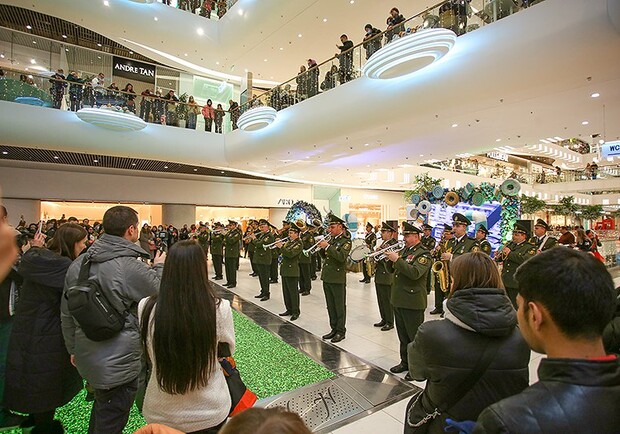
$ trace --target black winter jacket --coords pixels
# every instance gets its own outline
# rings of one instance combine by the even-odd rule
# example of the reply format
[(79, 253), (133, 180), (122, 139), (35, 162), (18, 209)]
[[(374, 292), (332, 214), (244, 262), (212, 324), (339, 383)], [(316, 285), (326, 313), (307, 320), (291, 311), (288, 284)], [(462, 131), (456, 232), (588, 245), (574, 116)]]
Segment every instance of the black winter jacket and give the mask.
[[(516, 313), (503, 289), (479, 288), (457, 290), (447, 302), (444, 320), (426, 322), (419, 327), (414, 342), (410, 344), (408, 349), (409, 371), (413, 378), (419, 381), (427, 380), (426, 390), (418, 402), (429, 414), (438, 406), (443, 413), (430, 423), (428, 433), (443, 433), (446, 417), (456, 420), (476, 420), (481, 411), (491, 404), (520, 392), (528, 386), (529, 376), (528, 366), (530, 355), (530, 350), (517, 327)], [(487, 345), (494, 340), (501, 340), (497, 353), (487, 370), (469, 392), (457, 403), (450, 408), (441, 408), (443, 404), (474, 368), (480, 359)]]
[(552, 433), (571, 434), (593, 433), (600, 434), (617, 434), (620, 430), (620, 361), (612, 355), (613, 360), (599, 361), (575, 359), (543, 359), (538, 370), (539, 381), (517, 395), (503, 400), (489, 407), (483, 411), (474, 430), (474, 434), (495, 433), (542, 434)]
[(75, 367), (71, 365), (62, 334), (60, 316), (60, 307), (65, 275), (72, 261), (49, 250), (42, 248), (32, 248), (23, 255), (18, 271), (24, 280), (16, 310), (8, 350), (4, 399), (5, 407), (24, 413), (36, 413), (48, 411), (66, 404), (82, 389), (82, 380)]

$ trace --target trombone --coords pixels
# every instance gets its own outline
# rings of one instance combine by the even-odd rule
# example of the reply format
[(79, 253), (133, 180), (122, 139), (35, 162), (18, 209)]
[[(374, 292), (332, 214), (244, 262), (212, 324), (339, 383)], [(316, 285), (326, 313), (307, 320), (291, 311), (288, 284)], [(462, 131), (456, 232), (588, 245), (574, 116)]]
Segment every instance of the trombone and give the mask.
[(386, 258), (386, 253), (394, 253), (402, 251), (405, 247), (405, 242), (400, 241), (395, 244), (385, 247), (367, 255), (366, 258), (373, 259), (377, 261), (380, 261)]
[(272, 243), (268, 244), (263, 244), (263, 249), (267, 250), (268, 249), (273, 249), (277, 248), (277, 244), (280, 243), (286, 243), (289, 239), (290, 237), (287, 236), (286, 238), (280, 239), (277, 240)]
[[(305, 256), (309, 256), (312, 254), (316, 253), (319, 249), (318, 245), (323, 241), (329, 242), (330, 241), (332, 237), (328, 234), (327, 236), (321, 237), (320, 238), (316, 243), (307, 249), (303, 249), (303, 253)], [(315, 239), (320, 237), (317, 236)]]

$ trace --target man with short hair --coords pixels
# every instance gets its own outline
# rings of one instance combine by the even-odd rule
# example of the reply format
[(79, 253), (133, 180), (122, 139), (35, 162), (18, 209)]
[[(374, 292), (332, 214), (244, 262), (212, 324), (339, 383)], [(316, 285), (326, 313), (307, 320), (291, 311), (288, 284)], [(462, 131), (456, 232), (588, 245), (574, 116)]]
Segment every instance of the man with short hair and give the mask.
[[(377, 239), (375, 232), (373, 230), (373, 225), (368, 221), (365, 228), (366, 232), (365, 233), (364, 242), (370, 251), (374, 250)], [(362, 283), (371, 283), (371, 276), (368, 271), (367, 260), (364, 260), (361, 265), (362, 265), (363, 279), (359, 281)]]
[[(400, 344), (400, 363), (389, 370), (393, 373), (400, 373), (408, 371), (408, 364), (407, 345), (414, 340), (418, 327), (424, 322), (424, 311), (427, 305), (426, 279), (432, 264), (430, 252), (421, 245), (420, 238), (423, 229), (404, 221), (401, 228), (405, 244), (405, 248), (399, 252), (386, 253), (386, 257), (392, 262), (395, 270), (393, 282), (391, 288), (391, 301), (394, 311), (396, 328)], [(411, 376), (407, 373), (406, 380), (412, 380)]]
[(224, 253), (224, 261), (226, 277), (227, 282), (223, 285), (229, 288), (235, 288), (237, 283), (237, 272), (239, 264), (240, 242), (243, 235), (238, 227), (238, 223), (233, 220), (229, 220), (227, 227), (228, 231), (224, 234), (224, 244), (225, 248)]
[(352, 246), (350, 239), (345, 235), (345, 221), (330, 213), (328, 217), (329, 224), (328, 231), (331, 238), (329, 241), (323, 240), (319, 243), (320, 253), (324, 260), (321, 278), (325, 295), (331, 331), (322, 337), (324, 340), (330, 339), (335, 343), (345, 340), (346, 328), (346, 262)]
[(569, 226), (562, 226), (560, 229), (561, 234), (562, 234), (558, 240), (557, 244), (570, 247), (576, 243), (575, 237), (572, 232), (571, 233), (568, 227)]
[[(139, 238), (139, 225), (138, 214), (134, 209), (124, 206), (116, 206), (107, 210), (103, 219), (104, 234), (82, 255), (71, 264), (66, 275), (64, 293), (61, 302), (61, 315), (63, 336), (73, 364), (94, 389), (94, 403), (91, 413), (88, 434), (121, 433), (126, 424), (138, 387), (138, 379), (142, 366), (142, 355), (137, 314), (137, 306), (139, 301), (158, 292), (166, 253), (160, 253), (155, 257), (153, 268), (137, 258), (149, 259), (149, 254), (136, 244)], [(78, 284), (81, 267), (86, 260), (91, 263), (89, 279), (96, 278), (109, 302), (119, 312), (124, 312), (126, 316), (124, 328), (115, 336), (107, 340), (95, 342), (89, 339), (70, 313), (67, 302), (67, 291)]]
[(309, 249), (315, 242), (314, 237), (310, 230), (314, 226), (310, 223), (300, 228), (301, 232), (299, 237), (302, 244), (302, 254), (298, 257), (300, 275), (299, 282), (299, 290), (302, 296), (306, 296), (310, 295), (311, 287), (311, 265), (312, 257), (303, 253), (303, 250)]
[(554, 249), (540, 253), (517, 269), (516, 278), (519, 288), (517, 319), (522, 335), (532, 350), (546, 355), (538, 369), (539, 381), (518, 394), (490, 406), (480, 414), (474, 433), (585, 433), (610, 434), (618, 432), (618, 411), (620, 407), (620, 363), (616, 355), (606, 355), (602, 340), (603, 330), (612, 317), (615, 309), (615, 293), (612, 279), (603, 264), (591, 255), (570, 249)]
[(222, 223), (216, 222), (213, 227), (213, 231), (211, 235), (210, 241), (212, 261), (213, 263), (215, 275), (213, 280), (223, 280), (223, 267), (222, 267), (224, 260), (224, 235), (223, 233), (225, 229)]
[(340, 50), (340, 54), (335, 55), (339, 60), (339, 67), (340, 83), (343, 84), (352, 79), (353, 63), (353, 49), (354, 45), (352, 41), (348, 40), (348, 36), (346, 34), (342, 34), (340, 38), (342, 45), (336, 44), (336, 47)]
[(535, 236), (529, 240), (530, 243), (536, 246), (537, 253), (540, 253), (549, 249), (556, 246), (558, 243), (556, 239), (547, 234), (549, 227), (545, 221), (538, 218), (534, 226), (534, 230)]
[(507, 294), (511, 300), (515, 308), (517, 307), (516, 300), (518, 289), (518, 285), (515, 276), (518, 267), (536, 254), (536, 248), (527, 241), (528, 237), (528, 232), (526, 227), (519, 223), (516, 223), (513, 228), (512, 241), (506, 244), (501, 251), (496, 252), (495, 261), (503, 263), (502, 272), (502, 278)]

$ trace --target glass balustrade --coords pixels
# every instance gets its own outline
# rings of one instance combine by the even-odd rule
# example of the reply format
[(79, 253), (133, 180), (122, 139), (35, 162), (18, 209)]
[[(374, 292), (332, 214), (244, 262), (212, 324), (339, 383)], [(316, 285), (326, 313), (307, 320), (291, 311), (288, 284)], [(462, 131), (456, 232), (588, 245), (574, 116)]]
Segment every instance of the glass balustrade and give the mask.
[(241, 106), (242, 113), (254, 107), (267, 105), (277, 110), (281, 110), (330, 90), (362, 76), (362, 69), (367, 60), (380, 48), (400, 38), (404, 38), (427, 29), (438, 28), (450, 29), (458, 36), (474, 31), (481, 27), (506, 17), (525, 8), (535, 5), (543, 0), (461, 0), (443, 1), (384, 31), (373, 34), (351, 48), (345, 50), (345, 43), (339, 44), (341, 51), (334, 46), (335, 52), (333, 57), (318, 64), (308, 62), (308, 66), (303, 66), (297, 76), (290, 79), (268, 91), (254, 97)]
[(199, 15), (208, 19), (213, 19), (217, 20), (222, 18), (238, 0), (158, 0), (158, 2), (191, 13)]
[(95, 77), (80, 77), (68, 75), (64, 80), (48, 74), (26, 74), (22, 71), (10, 69), (3, 69), (3, 74), (0, 78), (0, 100), (45, 107), (75, 111), (84, 108), (110, 108), (138, 116), (146, 122), (196, 129), (198, 118), (203, 118), (210, 132), (221, 133), (230, 129), (235, 129), (239, 110), (221, 110), (214, 104), (210, 108), (188, 100), (188, 94), (176, 95), (172, 89), (167, 94), (159, 95), (143, 92), (139, 94), (126, 90), (98, 85)]

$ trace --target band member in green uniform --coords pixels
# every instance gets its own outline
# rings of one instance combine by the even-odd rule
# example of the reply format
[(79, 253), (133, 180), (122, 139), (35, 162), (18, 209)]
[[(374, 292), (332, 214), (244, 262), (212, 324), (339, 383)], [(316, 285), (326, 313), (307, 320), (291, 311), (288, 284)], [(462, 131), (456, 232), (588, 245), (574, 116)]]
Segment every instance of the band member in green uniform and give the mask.
[[(317, 280), (317, 271), (322, 271), (322, 266), (321, 255), (318, 253), (313, 253), (311, 256), (311, 280)], [(311, 231), (312, 235), (316, 238), (318, 236), (325, 236), (325, 230), (320, 221), (316, 221), (313, 225)]]
[(322, 269), (321, 278), (325, 295), (331, 331), (321, 338), (330, 340), (335, 343), (345, 339), (346, 329), (346, 261), (351, 250), (352, 245), (350, 240), (345, 234), (345, 222), (341, 219), (331, 213), (328, 217), (329, 225), (328, 230), (329, 234), (332, 238), (329, 242), (325, 240), (319, 242), (320, 254), (324, 261)]
[(253, 243), (251, 243), (252, 238), (252, 234), (257, 235), (261, 232), (258, 228), (258, 221), (254, 220), (249, 221), (249, 226), (244, 236), (244, 240), (245, 246), (250, 262), (252, 271), (249, 275), (252, 277), (257, 277), (258, 275), (253, 259), (255, 250), (255, 247)]
[(206, 257), (208, 257), (208, 253), (210, 241), (210, 231), (206, 226), (202, 225), (199, 227), (199, 231), (197, 236), (196, 239), (199, 245), (202, 247)]
[[(394, 270), (393, 262), (386, 257), (383, 260), (377, 261), (375, 275), (375, 285), (381, 321), (372, 325), (376, 327), (381, 327), (381, 331), (387, 331), (394, 328), (394, 314), (391, 302), (391, 286), (393, 282)], [(398, 231), (383, 221), (381, 228), (381, 234), (382, 244), (375, 250), (380, 250), (392, 245), (397, 244), (397, 240), (393, 237)]]
[(502, 278), (507, 294), (512, 302), (515, 309), (517, 309), (516, 298), (518, 291), (518, 284), (515, 278), (515, 272), (519, 266), (532, 257), (536, 255), (536, 247), (528, 242), (527, 243), (528, 235), (527, 228), (518, 223), (513, 226), (512, 241), (507, 243), (505, 247), (496, 253), (495, 258), (497, 262), (503, 263), (502, 274)]
[(237, 281), (237, 272), (239, 263), (240, 243), (242, 237), (242, 233), (238, 226), (237, 222), (230, 219), (227, 226), (228, 231), (225, 235), (224, 239), (225, 253), (224, 251), (226, 279), (227, 281), (224, 286), (231, 288), (236, 287)]
[(280, 267), (280, 272), (282, 280), (282, 284), (283, 296), (286, 310), (279, 316), (291, 316), (290, 320), (295, 321), (300, 316), (300, 295), (298, 289), (299, 278), (300, 274), (299, 259), (303, 256), (302, 251), (303, 247), (299, 235), (299, 228), (295, 225), (291, 225), (288, 231), (289, 240), (284, 243), (277, 244), (280, 249), (282, 260)]
[[(310, 295), (311, 287), (311, 265), (312, 257), (307, 255), (303, 254), (299, 256), (300, 279), (299, 280), (299, 290), (302, 296), (306, 296)], [(305, 224), (302, 220), (303, 225), (296, 225), (301, 232), (299, 237), (301, 241), (303, 250), (308, 249), (316, 242), (309, 228), (310, 223)]]
[[(280, 252), (280, 248), (276, 248), (271, 251), (272, 255), (272, 262), (270, 268), (270, 283), (278, 283), (278, 269)], [(283, 220), (283, 227), (279, 230), (274, 226), (272, 225), (276, 239), (285, 239), (288, 235), (288, 229), (290, 226), (290, 222)]]
[[(369, 222), (365, 226), (366, 231), (364, 241), (367, 247), (372, 251), (374, 250), (377, 239), (374, 229), (373, 225)], [(366, 283), (371, 283), (371, 277), (368, 272), (368, 268), (366, 265), (366, 261), (362, 262), (363, 279), (359, 282)]]
[[(418, 327), (424, 322), (424, 311), (427, 306), (426, 279), (432, 264), (430, 252), (422, 246), (420, 241), (422, 229), (407, 222), (403, 222), (402, 231), (404, 237), (405, 247), (402, 251), (398, 252), (387, 253), (387, 258), (392, 261), (395, 269), (394, 278), (391, 290), (391, 301), (394, 309), (395, 323), (400, 344), (400, 363), (389, 370), (394, 373), (400, 373), (408, 371), (407, 345), (414, 340)], [(410, 380), (409, 372), (405, 379)]]
[(222, 280), (223, 276), (222, 268), (223, 262), (223, 257), (224, 227), (221, 223), (217, 222), (214, 225), (214, 229), (211, 235), (210, 241), (212, 258), (215, 274), (214, 280)]
[(549, 227), (545, 221), (538, 218), (534, 226), (534, 231), (535, 237), (530, 238), (529, 242), (535, 246), (537, 250), (537, 253), (540, 253), (554, 247), (558, 244), (557, 239), (547, 234)]
[(422, 224), (423, 231), (423, 235), (421, 238), (421, 242), (424, 247), (428, 250), (432, 252), (436, 245), (436, 241), (432, 236), (432, 231), (433, 227), (427, 223)]
[(481, 224), (478, 228), (476, 232), (475, 237), (479, 245), (481, 251), (485, 253), (490, 256), (491, 255), (492, 247), (490, 243), (487, 238), (489, 232), (485, 225)]
[[(452, 226), (444, 223), (444, 230), (442, 233), (440, 241), (432, 252), (433, 261), (441, 261), (441, 255), (446, 252), (450, 253), (452, 251), (454, 240), (454, 231)], [(435, 298), (435, 308), (429, 313), (432, 315), (443, 315), (443, 303), (445, 296), (444, 292), (441, 288), (440, 280), (435, 273), (431, 272), (433, 283)], [(449, 261), (445, 261), (444, 264), (449, 267)]]
[(250, 242), (253, 246), (254, 250), (253, 260), (258, 274), (260, 286), (260, 293), (254, 297), (264, 301), (269, 300), (270, 296), (270, 268), (272, 260), (272, 250), (268, 245), (275, 241), (275, 237), (272, 232), (268, 221), (264, 219), (260, 219), (259, 226), (259, 235), (250, 234)]

